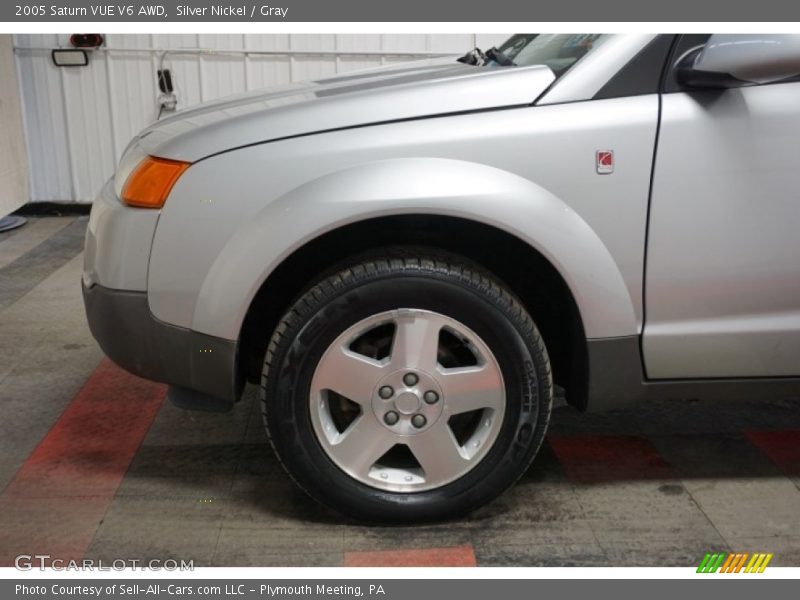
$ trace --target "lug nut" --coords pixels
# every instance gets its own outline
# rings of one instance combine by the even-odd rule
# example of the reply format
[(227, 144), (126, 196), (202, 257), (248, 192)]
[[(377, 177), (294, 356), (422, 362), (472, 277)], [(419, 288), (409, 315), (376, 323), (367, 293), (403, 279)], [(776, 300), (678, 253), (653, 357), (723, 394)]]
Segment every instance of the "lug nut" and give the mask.
[(434, 391), (426, 391), (423, 397), (424, 401), (428, 404), (435, 404), (439, 399), (438, 394)]
[(411, 421), (413, 426), (417, 428), (421, 428), (426, 425), (427, 421), (424, 415), (420, 414), (417, 414), (412, 417)]
[(404, 376), (403, 380), (406, 385), (410, 387), (414, 386), (418, 383), (419, 379), (417, 375), (413, 373), (408, 373)]
[(393, 411), (388, 411), (384, 416), (384, 421), (387, 425), (391, 426), (396, 424), (399, 419), (399, 415)]
[(382, 386), (379, 390), (379, 396), (384, 399), (388, 399), (392, 397), (394, 393), (394, 391), (392, 387), (388, 386)]

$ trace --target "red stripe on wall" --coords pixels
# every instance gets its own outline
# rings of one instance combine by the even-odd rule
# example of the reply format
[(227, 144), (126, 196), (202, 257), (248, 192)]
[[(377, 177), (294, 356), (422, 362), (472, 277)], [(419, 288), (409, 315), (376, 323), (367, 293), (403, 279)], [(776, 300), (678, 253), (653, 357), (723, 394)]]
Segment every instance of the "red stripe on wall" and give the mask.
[(793, 476), (800, 476), (800, 430), (787, 430), (785, 431), (754, 431), (744, 432), (747, 439), (766, 455), (787, 474)]
[(473, 547), (468, 544), (463, 546), (439, 548), (353, 552), (346, 552), (344, 556), (344, 566), (353, 567), (473, 567), (477, 565)]
[(21, 467), (0, 498), (0, 512), (9, 525), (0, 536), (0, 566), (13, 566), (15, 557), (21, 554), (41, 554), (64, 560), (78, 560), (84, 555), (127, 469), (164, 400), (167, 387), (135, 377), (104, 359), (69, 404), (58, 420)]
[(548, 442), (570, 481), (577, 483), (595, 483), (673, 478), (674, 474), (672, 469), (648, 440), (639, 436), (611, 435), (587, 435), (583, 436), (548, 436)]

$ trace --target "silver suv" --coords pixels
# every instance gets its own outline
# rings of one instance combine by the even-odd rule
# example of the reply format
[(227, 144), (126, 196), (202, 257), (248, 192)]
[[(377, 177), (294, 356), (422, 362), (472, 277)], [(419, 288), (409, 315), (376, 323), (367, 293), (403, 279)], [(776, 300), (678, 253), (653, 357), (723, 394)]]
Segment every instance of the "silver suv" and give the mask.
[(83, 287), (91, 331), (110, 358), (133, 373), (170, 384), (169, 399), (186, 409), (227, 410), (240, 398), (245, 382), (260, 383), (265, 422), (274, 449), (295, 481), (314, 498), (349, 515), (372, 521), (417, 521), (461, 514), (491, 500), (514, 482), (531, 463), (545, 436), (556, 384), (581, 411), (624, 407), (656, 397), (792, 396), (800, 392), (800, 35), (543, 35), (524, 34), (484, 53), (372, 70), (235, 97), (175, 114), (148, 127), (133, 140), (93, 207), (87, 235)]

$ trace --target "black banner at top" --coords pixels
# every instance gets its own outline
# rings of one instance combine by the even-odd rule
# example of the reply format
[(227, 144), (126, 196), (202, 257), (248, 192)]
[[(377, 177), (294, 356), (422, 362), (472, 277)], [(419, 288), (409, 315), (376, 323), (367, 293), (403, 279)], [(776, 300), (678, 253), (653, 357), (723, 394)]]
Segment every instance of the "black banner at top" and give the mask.
[(0, 5), (0, 21), (7, 22), (306, 22), (579, 22), (587, 21), (612, 22), (800, 22), (800, 3), (789, 0), (625, 0), (514, 0), (494, 2), (482, 0), (148, 0), (4, 0)]

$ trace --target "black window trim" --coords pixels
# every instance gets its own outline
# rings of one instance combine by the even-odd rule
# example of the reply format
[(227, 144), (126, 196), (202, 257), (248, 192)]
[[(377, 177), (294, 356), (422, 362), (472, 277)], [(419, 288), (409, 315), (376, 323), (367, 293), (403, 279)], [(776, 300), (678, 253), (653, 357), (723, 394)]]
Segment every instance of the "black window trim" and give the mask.
[(619, 98), (660, 93), (664, 73), (671, 57), (674, 47), (679, 36), (675, 34), (658, 34), (642, 49), (633, 57), (596, 92), (592, 100)]

